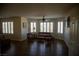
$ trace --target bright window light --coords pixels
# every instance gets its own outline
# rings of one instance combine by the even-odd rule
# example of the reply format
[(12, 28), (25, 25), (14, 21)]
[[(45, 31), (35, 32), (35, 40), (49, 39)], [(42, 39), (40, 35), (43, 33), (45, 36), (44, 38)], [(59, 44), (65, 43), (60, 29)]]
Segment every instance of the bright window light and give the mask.
[(2, 29), (3, 33), (13, 34), (13, 22), (2, 22)]
[(13, 22), (10, 22), (11, 33), (13, 34)]
[(61, 33), (63, 33), (63, 22), (61, 22)]
[(5, 22), (5, 31), (6, 29), (5, 33), (8, 33), (7, 22)]
[(47, 22), (47, 32), (50, 32), (49, 27), (50, 29), (49, 25), (50, 27), (49, 22)]
[(40, 25), (40, 32), (44, 32), (43, 31), (44, 26), (43, 28), (43, 22), (41, 22)]
[(58, 33), (60, 33), (60, 22), (58, 22)]
[(36, 32), (36, 22), (32, 22), (30, 23), (31, 27), (30, 25), (31, 29), (31, 32)]
[(58, 33), (63, 33), (63, 21), (59, 21), (58, 24)]
[(44, 32), (46, 32), (46, 22), (44, 22)]
[(34, 27), (33, 28), (35, 33), (36, 31), (36, 22), (34, 22)]
[(2, 29), (4, 34), (6, 30), (5, 29), (5, 24), (6, 23), (2, 22)]
[(33, 32), (33, 22), (31, 22), (31, 32)]
[(8, 32), (9, 34), (11, 29), (10, 28), (10, 22), (8, 22)]
[(53, 22), (50, 22), (50, 32), (53, 32)]
[(41, 22), (40, 25), (40, 32), (53, 32), (53, 22)]

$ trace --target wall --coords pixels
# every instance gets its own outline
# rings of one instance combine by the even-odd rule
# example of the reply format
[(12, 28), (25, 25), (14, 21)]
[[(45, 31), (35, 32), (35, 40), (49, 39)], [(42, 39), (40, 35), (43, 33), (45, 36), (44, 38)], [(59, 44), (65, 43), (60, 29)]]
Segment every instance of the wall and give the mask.
[(21, 40), (21, 23), (20, 25), (21, 21), (21, 17), (18, 16), (14, 17), (9, 17), (5, 18), (4, 16), (4, 18), (0, 18), (0, 22), (1, 26), (0, 25), (1, 28), (0, 29), (2, 34), (2, 22), (4, 22), (13, 21), (14, 27), (13, 25), (14, 29), (14, 33), (12, 34), (4, 34), (4, 35), (7, 39), (16, 40), (16, 41)]
[(71, 25), (70, 28), (70, 34), (69, 47), (69, 55), (79, 55), (78, 50), (79, 50), (78, 46), (79, 48), (79, 44), (78, 33), (78, 29), (79, 31), (78, 26), (78, 19), (77, 18), (73, 19), (73, 17), (70, 24)]
[(79, 26), (78, 21), (79, 23), (79, 5), (74, 6), (69, 12), (68, 12), (66, 16), (70, 16), (70, 27), (69, 28), (65, 28), (65, 42), (67, 43), (69, 50), (69, 55), (79, 55), (79, 51), (78, 53), (79, 47), (78, 49), (79, 45), (79, 36), (78, 38), (79, 29), (78, 24)]
[(24, 40), (27, 38), (28, 28), (28, 22), (27, 18), (23, 17), (21, 17), (21, 39)]
[(0, 34), (2, 34), (2, 29), (1, 18), (0, 21)]
[(69, 49), (69, 45), (70, 35), (70, 27), (68, 27), (67, 22), (67, 18), (65, 18), (65, 22), (64, 31), (64, 40), (65, 42)]

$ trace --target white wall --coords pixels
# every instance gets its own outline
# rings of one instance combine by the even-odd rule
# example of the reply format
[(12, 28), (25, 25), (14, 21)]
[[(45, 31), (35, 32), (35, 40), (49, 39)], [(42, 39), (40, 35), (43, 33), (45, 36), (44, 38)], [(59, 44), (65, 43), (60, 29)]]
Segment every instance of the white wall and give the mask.
[(79, 5), (78, 5), (74, 7), (66, 14), (66, 16), (70, 16), (70, 27), (68, 28), (65, 27), (65, 41), (68, 46), (69, 51), (69, 55), (79, 55), (79, 51), (78, 53), (79, 50), (78, 46), (79, 48), (79, 40), (78, 36), (79, 30), (78, 32), (79, 28), (78, 26), (79, 18)]
[(69, 45), (70, 35), (70, 27), (67, 26), (67, 18), (65, 18), (65, 22), (64, 31), (64, 40), (66, 44), (68, 47), (69, 49)]
[(21, 36), (22, 40), (23, 40), (27, 39), (28, 27), (28, 23), (27, 18), (23, 17), (21, 17)]
[(69, 55), (79, 55), (78, 50), (79, 50), (78, 46), (79, 48), (79, 44), (78, 33), (78, 29), (79, 31), (78, 26), (78, 19), (76, 18), (74, 19), (72, 19), (70, 29), (70, 41), (69, 45), (70, 43), (69, 48)]

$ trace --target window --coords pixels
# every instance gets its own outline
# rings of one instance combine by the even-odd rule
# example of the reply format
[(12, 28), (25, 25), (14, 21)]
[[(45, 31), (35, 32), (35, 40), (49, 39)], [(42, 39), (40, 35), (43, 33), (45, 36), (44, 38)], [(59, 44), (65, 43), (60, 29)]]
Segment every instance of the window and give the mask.
[(43, 32), (43, 27), (44, 29), (43, 23), (42, 21), (40, 24), (40, 32)]
[(53, 22), (50, 22), (50, 32), (53, 32)]
[(30, 23), (31, 27), (30, 25), (31, 29), (31, 32), (36, 32), (36, 22), (32, 22)]
[(53, 22), (41, 22), (40, 25), (40, 32), (53, 32)]
[(44, 22), (44, 32), (46, 32), (46, 22)]
[(63, 33), (63, 21), (59, 21), (58, 24), (58, 33)]
[(47, 23), (47, 32), (51, 32), (50, 31), (49, 27), (50, 29), (49, 25), (50, 26), (48, 21)]
[(33, 23), (31, 21), (31, 32), (33, 32)]
[(12, 34), (13, 32), (13, 22), (10, 22), (11, 27), (10, 25), (11, 30), (10, 30)]
[(5, 34), (9, 33), (7, 34), (13, 34), (13, 22), (2, 22), (2, 29), (3, 33), (7, 33)]

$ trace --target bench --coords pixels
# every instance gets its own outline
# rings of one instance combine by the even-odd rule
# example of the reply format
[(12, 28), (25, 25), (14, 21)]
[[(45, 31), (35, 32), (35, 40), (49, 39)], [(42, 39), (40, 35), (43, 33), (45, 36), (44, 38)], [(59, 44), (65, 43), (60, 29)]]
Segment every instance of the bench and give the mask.
[(54, 38), (52, 36), (51, 33), (44, 32), (40, 32), (38, 33), (28, 33), (27, 36), (28, 39), (46, 39), (49, 40)]

